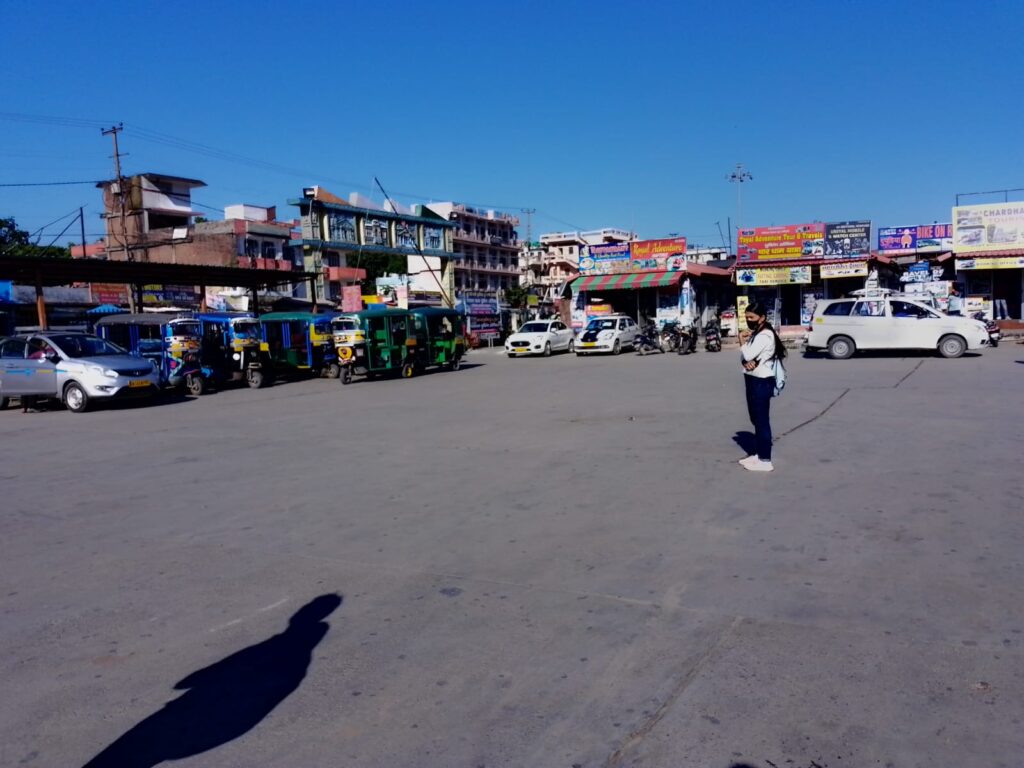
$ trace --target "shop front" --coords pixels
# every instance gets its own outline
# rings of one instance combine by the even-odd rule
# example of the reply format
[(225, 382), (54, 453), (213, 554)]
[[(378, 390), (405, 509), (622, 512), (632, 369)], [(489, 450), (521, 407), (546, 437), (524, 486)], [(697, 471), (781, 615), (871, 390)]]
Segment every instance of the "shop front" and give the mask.
[(1022, 312), (1022, 294), (1024, 290), (1024, 202), (1004, 202), (1002, 203), (953, 207), (953, 235), (957, 280), (963, 282), (967, 301), (966, 311), (985, 311), (988, 316), (1000, 320), (1024, 320)]
[(760, 302), (767, 308), (770, 322), (778, 328), (807, 326), (810, 322), (815, 304), (820, 300), (844, 297), (870, 283), (878, 287), (896, 288), (898, 268), (891, 259), (876, 254), (864, 259), (849, 258), (828, 260), (819, 258), (778, 261), (750, 262), (735, 267), (735, 280), (740, 297), (737, 306), (740, 314), (749, 303)]
[(705, 309), (724, 305), (730, 293), (729, 271), (717, 268), (685, 262), (677, 262), (673, 271), (641, 271), (622, 273), (589, 275), (577, 278), (571, 285), (571, 322), (575, 331), (583, 328), (592, 318), (606, 314), (626, 314), (642, 325), (651, 320), (660, 326), (672, 321), (687, 325), (700, 323)]

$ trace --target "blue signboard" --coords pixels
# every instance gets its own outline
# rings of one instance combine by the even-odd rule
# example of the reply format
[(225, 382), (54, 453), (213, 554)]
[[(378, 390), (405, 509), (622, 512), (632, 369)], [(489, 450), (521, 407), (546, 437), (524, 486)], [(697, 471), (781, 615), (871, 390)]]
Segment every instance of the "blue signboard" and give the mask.
[(0, 281), (0, 301), (7, 302), (13, 302), (13, 282), (9, 281)]
[(902, 250), (911, 251), (916, 250), (917, 230), (917, 226), (913, 227), (897, 227), (879, 228), (878, 233), (878, 249), (882, 251), (897, 251)]
[(878, 250), (888, 252), (939, 251), (952, 249), (952, 224), (929, 224), (922, 225), (878, 228)]
[(496, 294), (491, 292), (464, 291), (461, 296), (464, 313), (470, 315), (497, 315), (499, 312), (498, 300)]

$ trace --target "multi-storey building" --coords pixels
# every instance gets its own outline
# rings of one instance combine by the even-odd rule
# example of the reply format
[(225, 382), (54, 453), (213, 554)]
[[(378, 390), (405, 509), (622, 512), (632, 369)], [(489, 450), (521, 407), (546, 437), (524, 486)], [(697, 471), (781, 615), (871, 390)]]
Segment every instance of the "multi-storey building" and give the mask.
[(518, 235), (516, 229), (520, 220), (512, 215), (491, 210), (485, 210), (454, 202), (428, 204), (428, 208), (443, 218), (453, 223), (453, 245), (457, 258), (454, 277), (457, 294), (463, 290), (504, 291), (519, 284), (522, 273), (520, 266)]
[[(299, 207), (301, 215), (301, 237), (290, 244), (300, 250), (305, 270), (319, 274), (317, 294), (333, 301), (340, 300), (343, 285), (392, 273), (410, 274), (410, 303), (435, 303), (438, 299), (454, 302), (452, 263), (459, 256), (453, 251), (451, 231), (454, 225), (427, 207), (419, 206), (403, 209), (390, 205), (383, 209), (361, 195), (353, 194), (347, 202), (318, 186), (304, 188), (302, 198), (290, 200), (289, 204)], [(421, 302), (417, 302), (416, 292), (427, 294)]]
[(586, 246), (630, 242), (637, 239), (636, 234), (625, 230), (609, 228), (599, 230), (552, 233), (541, 235), (539, 242), (524, 244), (520, 258), (525, 271), (524, 284), (547, 301), (560, 298), (562, 289), (566, 283), (579, 275), (579, 261), (582, 249)]

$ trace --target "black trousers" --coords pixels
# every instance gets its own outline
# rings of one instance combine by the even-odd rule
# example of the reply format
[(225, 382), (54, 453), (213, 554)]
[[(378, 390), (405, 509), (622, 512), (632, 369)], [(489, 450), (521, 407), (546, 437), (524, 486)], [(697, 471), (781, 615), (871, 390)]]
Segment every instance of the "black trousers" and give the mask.
[(775, 382), (774, 377), (766, 378), (760, 378), (749, 375), (744, 375), (746, 390), (746, 398), (750, 420), (755, 430), (756, 452), (758, 457), (765, 461), (771, 461), (773, 436), (770, 421), (770, 404), (774, 392)]

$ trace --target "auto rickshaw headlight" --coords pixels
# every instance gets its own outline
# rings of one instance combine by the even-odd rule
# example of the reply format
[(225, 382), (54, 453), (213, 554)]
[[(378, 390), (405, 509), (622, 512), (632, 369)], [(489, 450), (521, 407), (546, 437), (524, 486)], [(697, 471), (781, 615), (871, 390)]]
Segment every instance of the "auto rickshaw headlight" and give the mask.
[(242, 358), (241, 357), (240, 353), (236, 352), (232, 354), (232, 358), (233, 360), (238, 361)]

